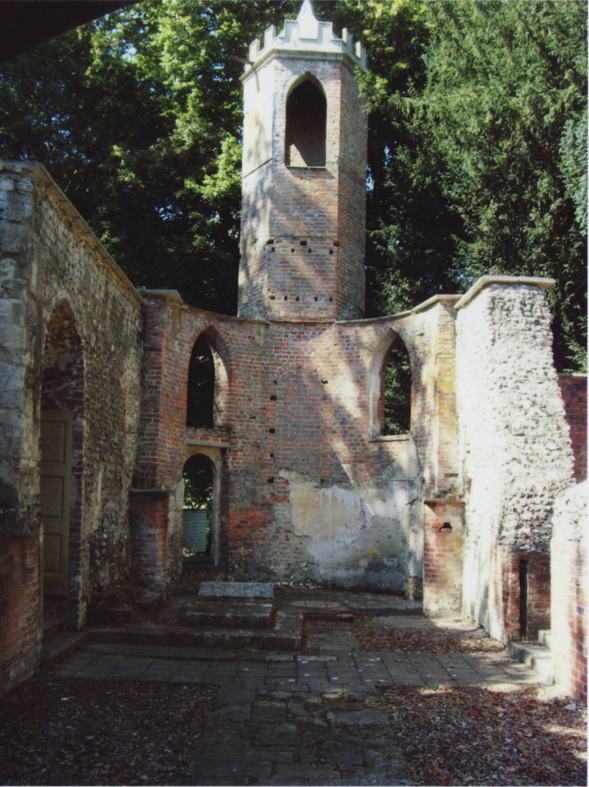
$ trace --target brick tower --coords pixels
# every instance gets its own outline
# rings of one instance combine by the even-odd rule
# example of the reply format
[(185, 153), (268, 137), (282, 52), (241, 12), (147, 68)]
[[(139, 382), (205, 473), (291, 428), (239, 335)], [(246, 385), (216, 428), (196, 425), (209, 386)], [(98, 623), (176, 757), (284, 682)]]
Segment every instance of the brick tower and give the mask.
[(361, 108), (354, 68), (367, 65), (360, 42), (354, 47), (351, 37), (344, 28), (341, 38), (334, 34), (331, 22), (320, 22), (315, 18), (310, 0), (304, 0), (297, 20), (288, 20), (279, 34), (273, 26), (267, 29), (262, 43), (254, 40), (249, 49), (249, 64), (242, 78), (244, 89), (244, 121), (241, 243), (238, 316), (255, 319), (328, 321), (360, 317), (364, 311), (365, 193), (367, 118)]

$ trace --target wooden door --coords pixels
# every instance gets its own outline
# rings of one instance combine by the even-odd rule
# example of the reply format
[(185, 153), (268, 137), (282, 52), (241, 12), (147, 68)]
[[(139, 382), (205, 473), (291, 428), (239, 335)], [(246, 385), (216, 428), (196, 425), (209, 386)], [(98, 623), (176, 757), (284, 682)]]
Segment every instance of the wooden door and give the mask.
[(68, 579), (68, 562), (72, 477), (72, 412), (67, 410), (46, 409), (42, 411), (41, 432), (41, 517), (43, 532), (43, 566), (44, 594), (62, 596), (67, 595)]

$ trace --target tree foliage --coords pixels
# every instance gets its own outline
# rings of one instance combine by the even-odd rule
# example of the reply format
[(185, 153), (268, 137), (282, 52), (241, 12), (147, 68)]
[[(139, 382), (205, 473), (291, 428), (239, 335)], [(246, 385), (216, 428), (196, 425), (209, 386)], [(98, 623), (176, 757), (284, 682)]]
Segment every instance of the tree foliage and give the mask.
[[(369, 49), (371, 71), (360, 79), (370, 113), (368, 163), (367, 247), (369, 315), (400, 310), (441, 291), (464, 290), (480, 273), (497, 272), (555, 276), (556, 350), (561, 365), (574, 368), (581, 363), (584, 328), (584, 253), (586, 238), (586, 198), (585, 3), (542, 0), (423, 2), (419, 0), (327, 0), (315, 3), (317, 15), (349, 28)], [(247, 45), (266, 28), (296, 14), (298, 0), (216, 0), (167, 0), (163, 3), (141, 2), (43, 44), (2, 67), (0, 71), (0, 157), (42, 161), (136, 285), (177, 288), (191, 304), (234, 314), (236, 304), (240, 194), (241, 76)]]
[(441, 165), (438, 176), (442, 192), (453, 213), (460, 218), (461, 232), (454, 237), (453, 280), (467, 284), (486, 272), (552, 277), (557, 280), (553, 301), (556, 312), (556, 352), (562, 364), (573, 367), (581, 363), (585, 344), (586, 162), (586, 3), (516, 0), (510, 2), (457, 0), (451, 3), (434, 3), (427, 5), (427, 21), (430, 37), (425, 56), (426, 80), (422, 89), (415, 89), (403, 103), (409, 125), (418, 131), (424, 148), (426, 141)]

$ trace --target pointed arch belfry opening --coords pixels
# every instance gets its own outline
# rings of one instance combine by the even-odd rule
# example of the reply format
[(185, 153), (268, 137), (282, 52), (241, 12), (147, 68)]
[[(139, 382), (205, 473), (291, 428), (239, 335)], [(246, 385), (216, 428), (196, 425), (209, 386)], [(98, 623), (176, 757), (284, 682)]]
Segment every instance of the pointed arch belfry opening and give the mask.
[(326, 142), (327, 102), (322, 86), (314, 76), (307, 74), (290, 89), (286, 104), (285, 163), (290, 167), (326, 167)]
[(75, 627), (78, 623), (80, 600), (79, 595), (83, 565), (82, 552), (83, 508), (85, 377), (83, 349), (75, 318), (68, 304), (62, 303), (54, 311), (46, 327), (44, 345), (41, 390), (40, 467), (40, 499), (43, 536), (43, 584), (45, 612), (51, 604), (62, 603), (67, 621)]

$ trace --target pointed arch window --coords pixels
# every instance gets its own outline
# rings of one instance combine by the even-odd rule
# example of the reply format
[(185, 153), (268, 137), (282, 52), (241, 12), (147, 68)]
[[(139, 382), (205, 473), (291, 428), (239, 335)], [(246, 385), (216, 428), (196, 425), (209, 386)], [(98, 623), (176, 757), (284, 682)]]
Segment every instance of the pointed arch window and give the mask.
[(188, 370), (188, 378), (186, 426), (196, 428), (212, 428), (224, 426), (227, 415), (227, 405), (229, 382), (227, 361), (228, 357), (226, 345), (214, 329), (210, 328), (199, 335), (195, 342), (191, 353)]
[(324, 92), (317, 80), (309, 76), (293, 88), (287, 100), (286, 112), (285, 163), (291, 167), (324, 167), (326, 163), (326, 134), (327, 104)]
[(411, 427), (411, 385), (412, 379), (410, 358), (406, 347), (400, 338), (395, 338), (384, 357), (380, 377), (379, 416), (380, 434), (384, 436), (405, 434), (409, 432)]

